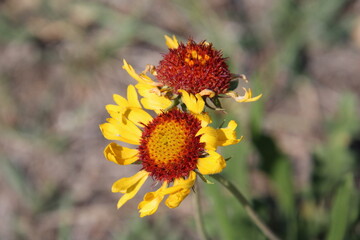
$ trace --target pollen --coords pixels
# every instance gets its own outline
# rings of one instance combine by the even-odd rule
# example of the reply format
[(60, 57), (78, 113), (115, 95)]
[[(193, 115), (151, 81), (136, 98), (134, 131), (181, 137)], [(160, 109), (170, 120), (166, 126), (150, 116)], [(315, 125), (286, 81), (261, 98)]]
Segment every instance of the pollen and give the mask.
[(187, 177), (190, 171), (195, 170), (198, 158), (204, 154), (204, 143), (200, 143), (200, 136), (195, 136), (201, 127), (200, 121), (191, 114), (182, 112), (179, 110), (172, 110), (158, 116), (151, 122), (144, 127), (143, 133), (141, 139), (141, 143), (139, 147), (139, 159), (142, 163), (144, 169), (149, 172), (157, 181), (166, 181), (170, 182), (179, 177)]
[(169, 53), (165, 54), (156, 69), (157, 75), (157, 79), (163, 84), (173, 88), (175, 91), (182, 89), (193, 94), (199, 93), (203, 90), (207, 89), (211, 90), (217, 94), (226, 93), (229, 87), (231, 79), (231, 73), (225, 60), (223, 57), (221, 52), (213, 48), (212, 44), (203, 41), (198, 43), (190, 39), (186, 45), (182, 43), (179, 44), (178, 48), (169, 49)]

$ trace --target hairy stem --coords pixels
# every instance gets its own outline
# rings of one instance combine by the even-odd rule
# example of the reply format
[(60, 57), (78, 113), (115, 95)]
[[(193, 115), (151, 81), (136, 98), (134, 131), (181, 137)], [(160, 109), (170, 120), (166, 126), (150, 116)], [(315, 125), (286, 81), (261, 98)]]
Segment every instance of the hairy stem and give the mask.
[(220, 174), (217, 174), (213, 175), (209, 175), (216, 180), (231, 192), (235, 198), (239, 201), (246, 211), (250, 218), (254, 223), (263, 233), (268, 239), (273, 240), (279, 240), (279, 239), (263, 222), (252, 208), (250, 203), (249, 202), (240, 191), (236, 188), (234, 184), (233, 184), (221, 175)]
[(195, 187), (196, 185), (195, 191), (196, 189), (194, 200), (194, 204), (196, 209), (195, 213), (195, 217), (196, 227), (201, 240), (210, 240), (210, 239), (206, 233), (202, 216), (202, 212), (200, 200), (200, 190), (198, 186), (198, 182), (197, 181)]

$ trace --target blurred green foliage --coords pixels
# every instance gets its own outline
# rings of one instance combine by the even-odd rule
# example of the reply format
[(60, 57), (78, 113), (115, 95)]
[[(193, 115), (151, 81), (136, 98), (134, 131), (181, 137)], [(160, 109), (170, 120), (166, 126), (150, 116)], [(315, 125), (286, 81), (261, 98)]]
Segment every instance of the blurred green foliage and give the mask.
[[(332, 106), (335, 111), (322, 113), (325, 120), (317, 124), (322, 129), (313, 129), (317, 143), (311, 146), (309, 152), (311, 166), (307, 171), (309, 178), (305, 185), (298, 187), (293, 158), (283, 150), (276, 135), (265, 128), (268, 116), (296, 93), (299, 87), (308, 84), (313, 88), (321, 88), (321, 84), (310, 69), (310, 58), (323, 50), (341, 47), (349, 44), (356, 15), (350, 11), (357, 1), (323, 0), (304, 1), (288, 0), (272, 1), (271, 11), (252, 16), (255, 11), (249, 1), (183, 1), (128, 1), (125, 7), (110, 1), (28, 1), (23, 5), (7, 0), (0, 2), (0, 50), (16, 46), (30, 46), (33, 60), (41, 67), (33, 70), (40, 72), (55, 65), (63, 68), (72, 82), (70, 88), (78, 88), (80, 93), (85, 86), (96, 88), (95, 71), (115, 59), (120, 69), (121, 58), (127, 57), (123, 52), (140, 46), (158, 51), (165, 51), (162, 35), (176, 33), (181, 40), (191, 36), (197, 40), (206, 39), (224, 52), (234, 73), (247, 72), (254, 92), (264, 92), (264, 97), (256, 103), (234, 105), (230, 103), (226, 120), (236, 119), (239, 124), (239, 132), (246, 137), (240, 144), (221, 149), (225, 158), (231, 157), (224, 173), (250, 200), (254, 208), (273, 231), (283, 239), (299, 239), (355, 240), (360, 238), (360, 195), (359, 190), (360, 154), (359, 93), (350, 86), (346, 89), (331, 89), (341, 96)], [(2, 180), (19, 198), (24, 207), (19, 207), (12, 218), (12, 225), (6, 226), (14, 232), (12, 239), (31, 239), (32, 230), (23, 225), (25, 217), (36, 223), (45, 214), (57, 211), (61, 215), (53, 234), (58, 239), (73, 239), (73, 233), (76, 226), (69, 221), (67, 212), (87, 204), (91, 205), (95, 198), (86, 203), (74, 201), (68, 190), (72, 187), (59, 182), (46, 182), (40, 189), (26, 167), (12, 159), (5, 149), (1, 149), (0, 169)], [(0, 75), (0, 101), (5, 105), (0, 111), (2, 119), (1, 134), (11, 140), (13, 136), (51, 148), (55, 156), (71, 151), (71, 141), (66, 136), (51, 129), (51, 119), (63, 97), (57, 90), (65, 82), (55, 83), (42, 93), (33, 93), (35, 110), (23, 104), (30, 100), (18, 100), (16, 87), (29, 79), (15, 81), (14, 72), (2, 68)], [(212, 239), (244, 239), (259, 240), (265, 238), (249, 219), (244, 210), (230, 194), (218, 184), (211, 185), (199, 184), (204, 188), (203, 195), (204, 209), (205, 227)], [(172, 217), (176, 209), (167, 215), (138, 219), (133, 215), (124, 217), (126, 227), (106, 229), (104, 236), (110, 239), (187, 239), (194, 236), (195, 229), (193, 220), (185, 217)], [(71, 106), (67, 110), (80, 113), (93, 106)], [(252, 184), (259, 180), (263, 190), (253, 191)], [(302, 125), (294, 122), (293, 127), (295, 133)], [(243, 70), (236, 69), (240, 63), (245, 63)], [(293, 118), (281, 119), (285, 122), (291, 122)], [(181, 21), (174, 21), (174, 12)], [(111, 198), (108, 203), (116, 206)], [(221, 119), (213, 124), (221, 124)]]

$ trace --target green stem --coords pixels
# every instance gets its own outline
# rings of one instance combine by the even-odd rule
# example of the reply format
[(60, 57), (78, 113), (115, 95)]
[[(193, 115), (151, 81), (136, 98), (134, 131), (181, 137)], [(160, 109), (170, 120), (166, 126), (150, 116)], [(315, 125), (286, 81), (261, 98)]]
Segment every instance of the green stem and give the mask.
[(243, 206), (250, 218), (254, 223), (263, 233), (268, 239), (273, 240), (279, 240), (279, 239), (263, 222), (258, 216), (252, 208), (250, 203), (249, 202), (240, 191), (236, 188), (234, 184), (233, 184), (221, 175), (220, 174), (217, 174), (213, 175), (209, 175), (216, 180), (231, 192), (234, 196)]
[(198, 186), (198, 182), (196, 182), (196, 186), (195, 190), (196, 190), (195, 194), (194, 203), (196, 209), (195, 213), (196, 211), (195, 217), (196, 227), (201, 240), (210, 240), (210, 239), (206, 233), (204, 223), (202, 216), (202, 212), (200, 200), (200, 189)]

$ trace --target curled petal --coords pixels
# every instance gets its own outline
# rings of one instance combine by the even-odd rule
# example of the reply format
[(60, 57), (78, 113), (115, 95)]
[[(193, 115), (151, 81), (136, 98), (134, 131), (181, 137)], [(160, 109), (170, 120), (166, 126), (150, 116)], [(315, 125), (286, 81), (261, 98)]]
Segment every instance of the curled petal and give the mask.
[(110, 143), (104, 150), (104, 154), (106, 158), (108, 160), (121, 165), (127, 165), (132, 163), (138, 160), (138, 150), (136, 149), (132, 149), (121, 146), (115, 143)]
[(262, 97), (262, 94), (257, 95), (259, 96), (253, 97), (252, 96), (252, 92), (250, 88), (249, 89), (243, 88), (245, 92), (246, 93), (242, 96), (240, 96), (235, 92), (231, 91), (225, 94), (235, 99), (238, 102), (252, 102), (256, 101)]
[(149, 173), (143, 170), (135, 174), (134, 176), (126, 178), (123, 178), (115, 182), (112, 187), (112, 192), (119, 192), (124, 194), (119, 200), (117, 206), (117, 208), (119, 208), (129, 200), (133, 198), (147, 179), (149, 175)]
[(202, 90), (199, 94), (202, 96), (210, 96), (208, 97), (213, 98), (216, 94), (215, 92), (209, 89), (206, 89)]
[(222, 156), (214, 151), (208, 151), (209, 156), (203, 158), (199, 158), (197, 165), (197, 167), (200, 173), (205, 175), (206, 174), (215, 174), (221, 172), (226, 166), (226, 162)]
[(167, 45), (169, 49), (174, 49), (178, 48), (179, 44), (174, 34), (171, 39), (169, 36), (165, 35), (166, 45)]
[(239, 139), (236, 138), (236, 133), (235, 128), (236, 130), (237, 125), (235, 121), (232, 120), (228, 123), (228, 127), (219, 129), (215, 129), (209, 126), (204, 127), (199, 130), (196, 135), (198, 136), (201, 135), (200, 141), (205, 143), (205, 149), (210, 150), (215, 150), (219, 146), (226, 146), (238, 143), (242, 140), (242, 137)]
[(169, 208), (174, 208), (178, 207), (185, 198), (190, 194), (191, 190), (192, 189), (188, 189), (184, 188), (186, 189), (182, 189), (175, 193), (170, 195), (169, 196), (166, 200), (165, 203)]
[(151, 215), (157, 211), (158, 207), (162, 200), (163, 200), (164, 196), (163, 190), (167, 187), (167, 182), (164, 182), (162, 186), (158, 190), (154, 192), (150, 192), (146, 194), (145, 195), (143, 201), (139, 203), (138, 208), (140, 213), (140, 217)]
[(237, 124), (235, 121), (231, 120), (228, 124), (228, 127), (219, 129), (216, 130), (217, 136), (217, 145), (220, 146), (226, 146), (230, 145), (235, 144), (241, 141), (243, 137), (242, 137), (239, 139), (236, 138), (236, 132), (235, 130), (237, 126)]
[(196, 173), (193, 171), (191, 171), (187, 179), (179, 178), (175, 179), (173, 187), (166, 187), (169, 185), (165, 181), (162, 186), (158, 190), (154, 192), (150, 192), (145, 195), (143, 200), (138, 206), (140, 214), (140, 217), (142, 217), (153, 214), (157, 211), (159, 205), (165, 196), (169, 194), (169, 196), (166, 201), (166, 205), (170, 208), (174, 208), (178, 206), (186, 197), (190, 192), (190, 190), (193, 186), (195, 182), (196, 178)]
[(191, 171), (188, 178), (186, 179), (181, 178), (175, 179), (173, 187), (172, 188), (174, 189), (168, 188), (168, 191), (172, 192), (164, 203), (170, 208), (174, 208), (178, 207), (183, 200), (188, 196), (191, 191), (191, 189), (194, 185), (196, 178), (196, 173), (193, 171)]

